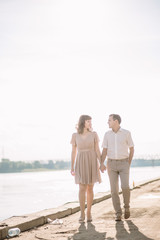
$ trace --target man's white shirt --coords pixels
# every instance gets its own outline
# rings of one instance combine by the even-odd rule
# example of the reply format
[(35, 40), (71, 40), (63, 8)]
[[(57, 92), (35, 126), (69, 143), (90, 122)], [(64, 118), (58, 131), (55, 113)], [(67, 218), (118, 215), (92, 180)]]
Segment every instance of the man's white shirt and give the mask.
[(128, 150), (130, 147), (134, 147), (134, 144), (131, 135), (130, 131), (120, 128), (117, 133), (112, 130), (108, 131), (105, 133), (102, 145), (103, 148), (107, 148), (107, 154), (108, 158), (113, 159), (124, 159), (129, 157), (129, 153)]

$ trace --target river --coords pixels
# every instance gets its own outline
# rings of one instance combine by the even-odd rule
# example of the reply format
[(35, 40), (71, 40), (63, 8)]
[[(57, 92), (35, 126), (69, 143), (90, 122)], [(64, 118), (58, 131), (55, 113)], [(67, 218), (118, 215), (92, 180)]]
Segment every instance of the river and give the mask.
[[(34, 172), (16, 173), (12, 173), (0, 174), (0, 221), (4, 220), (9, 217), (14, 216), (23, 215), (62, 205), (67, 202), (78, 201), (78, 185), (74, 185), (74, 178), (70, 174), (70, 170), (63, 170), (59, 171)], [(152, 179), (160, 176), (160, 167), (139, 167), (134, 168), (132, 167), (130, 171), (130, 185), (133, 186), (133, 180), (136, 184), (139, 182), (146, 180)], [(106, 172), (102, 176), (102, 184), (95, 184), (94, 191), (95, 193), (100, 192), (106, 192), (110, 189), (108, 176)]]

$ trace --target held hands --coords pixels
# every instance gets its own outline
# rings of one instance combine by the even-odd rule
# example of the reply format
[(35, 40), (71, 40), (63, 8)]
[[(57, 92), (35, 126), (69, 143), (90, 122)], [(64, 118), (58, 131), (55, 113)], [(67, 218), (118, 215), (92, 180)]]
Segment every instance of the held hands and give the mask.
[(106, 171), (107, 168), (106, 167), (103, 162), (102, 164), (101, 162), (100, 169), (103, 174), (105, 170)]

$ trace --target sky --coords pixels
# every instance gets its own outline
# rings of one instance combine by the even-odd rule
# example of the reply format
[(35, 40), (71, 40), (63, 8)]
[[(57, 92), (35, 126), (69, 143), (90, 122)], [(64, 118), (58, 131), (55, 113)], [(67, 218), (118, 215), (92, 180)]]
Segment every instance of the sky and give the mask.
[(73, 0), (0, 0), (0, 158), (8, 158), (14, 161), (25, 161), (59, 159), (70, 159), (71, 151), (70, 139), (80, 116), (86, 114), (91, 116), (93, 128), (98, 134), (100, 139), (100, 150), (105, 131), (109, 130), (107, 122), (109, 113), (118, 113), (122, 119), (121, 127), (130, 130), (135, 146), (135, 157), (142, 156), (160, 155), (160, 112), (159, 108), (160, 100), (160, 30), (159, 26), (160, 18), (160, 2), (156, 0), (97, 0), (83, 0), (79, 1)]

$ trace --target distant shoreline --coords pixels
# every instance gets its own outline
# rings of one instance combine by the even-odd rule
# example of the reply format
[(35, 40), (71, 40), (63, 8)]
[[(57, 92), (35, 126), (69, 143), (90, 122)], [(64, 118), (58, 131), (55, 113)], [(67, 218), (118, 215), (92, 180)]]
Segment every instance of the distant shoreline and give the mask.
[(52, 172), (61, 171), (66, 170), (70, 170), (70, 168), (65, 169), (67, 168), (61, 169), (43, 169), (39, 168), (41, 169), (25, 169), (21, 171), (7, 172), (0, 172), (0, 174), (15, 173), (21, 173), (36, 172), (49, 172), (47, 171)]
[[(37, 172), (52, 172), (61, 171), (68, 170), (69, 172), (70, 168), (58, 169), (43, 169), (39, 168), (41, 169), (25, 169), (21, 171), (7, 172), (0, 172), (0, 174), (16, 173), (22, 173)], [(153, 167), (159, 167), (160, 165), (153, 166), (149, 165), (145, 166), (131, 166), (131, 168), (141, 168), (145, 167), (146, 168), (151, 167), (155, 168)]]
[[(40, 161), (35, 161), (31, 163), (20, 161), (17, 162), (11, 161), (8, 159), (2, 159), (0, 163), (0, 173), (7, 173), (34, 172), (54, 171), (61, 170), (69, 170), (71, 165), (71, 163), (70, 161), (58, 160), (57, 161), (51, 160), (46, 161), (48, 162)], [(131, 166), (132, 167), (153, 167), (160, 166), (160, 159), (149, 159), (151, 160), (143, 159), (133, 159)]]

